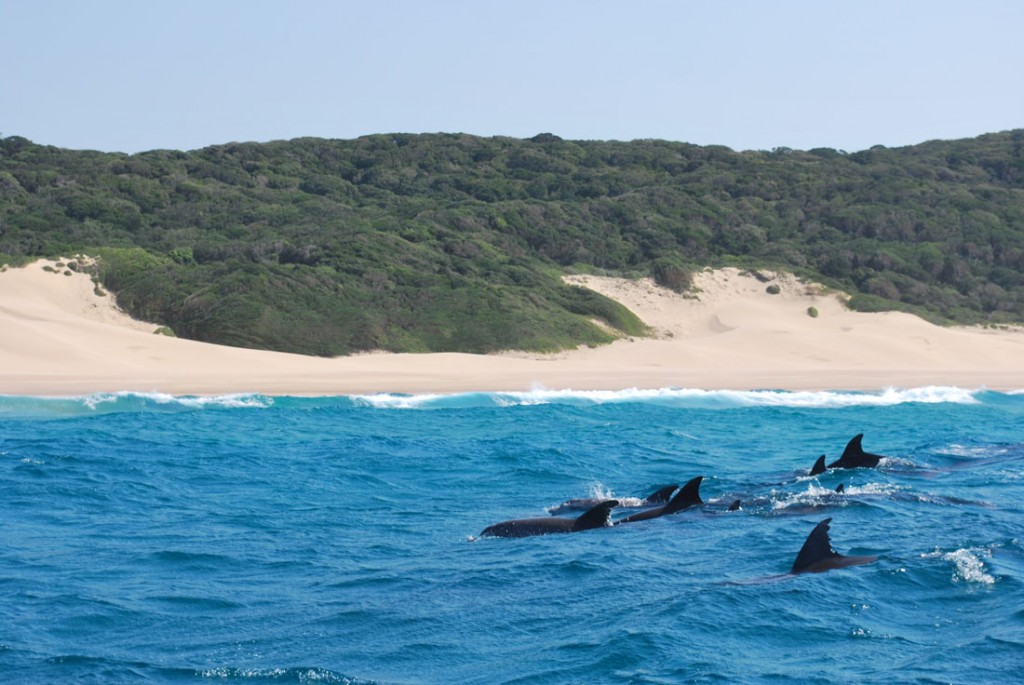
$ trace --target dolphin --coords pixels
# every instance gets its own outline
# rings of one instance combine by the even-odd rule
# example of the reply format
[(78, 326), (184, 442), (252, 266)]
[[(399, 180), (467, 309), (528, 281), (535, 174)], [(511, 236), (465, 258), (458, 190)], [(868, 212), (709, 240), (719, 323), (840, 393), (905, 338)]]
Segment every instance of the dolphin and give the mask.
[(515, 538), (549, 534), (578, 532), (595, 528), (605, 527), (611, 524), (610, 515), (611, 509), (618, 505), (618, 500), (606, 500), (591, 508), (577, 518), (549, 517), (511, 520), (489, 526), (481, 532), (481, 536), (508, 537)]
[(818, 475), (826, 471), (825, 459), (825, 455), (821, 455), (816, 461), (812, 467), (809, 473), (810, 476)]
[(704, 503), (699, 494), (699, 488), (703, 475), (692, 479), (683, 486), (667, 504), (630, 515), (615, 522), (615, 525), (651, 519), (675, 513), (694, 505)]
[(828, 468), (872, 468), (877, 466), (882, 456), (864, 452), (861, 443), (864, 434), (858, 434), (849, 441), (840, 459), (828, 465)]
[[(557, 514), (572, 511), (585, 510), (597, 505), (604, 500), (591, 498), (570, 499), (556, 506), (547, 508), (548, 513)], [(673, 492), (679, 487), (676, 483), (659, 489), (652, 493), (642, 500), (634, 504), (627, 504), (621, 501), (618, 506), (642, 507), (665, 503), (669, 500)]]
[(812, 573), (817, 573), (844, 567), (871, 563), (877, 561), (878, 556), (847, 556), (839, 554), (832, 548), (829, 533), (829, 525), (832, 519), (828, 518), (818, 524), (809, 535), (794, 562), (791, 570), (791, 574)]
[(665, 503), (669, 501), (672, 495), (678, 487), (678, 484), (672, 484), (659, 489), (651, 494), (638, 506), (644, 506)]

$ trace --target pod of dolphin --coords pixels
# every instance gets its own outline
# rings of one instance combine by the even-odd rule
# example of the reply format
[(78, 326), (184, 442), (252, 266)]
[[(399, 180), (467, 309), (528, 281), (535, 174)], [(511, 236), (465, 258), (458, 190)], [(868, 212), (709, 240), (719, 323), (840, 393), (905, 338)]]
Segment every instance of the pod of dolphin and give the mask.
[[(560, 533), (570, 533), (643, 521), (677, 513), (703, 503), (698, 490), (704, 476), (696, 476), (676, 491), (676, 484), (661, 488), (633, 506), (645, 508), (638, 512), (613, 521), (612, 510), (621, 506), (619, 500), (569, 500), (551, 511), (561, 511), (585, 508), (585, 512), (576, 518), (554, 516), (511, 520), (491, 525), (481, 532), (480, 536), (507, 537), (515, 538)], [(871, 563), (877, 560), (877, 556), (850, 556), (839, 554), (833, 549), (829, 535), (830, 517), (817, 524), (808, 536), (796, 557), (791, 570), (791, 574), (818, 573), (834, 569)], [(840, 458), (826, 467), (824, 455), (820, 456), (808, 473), (813, 476), (823, 473), (828, 469), (875, 468), (883, 457), (865, 452), (861, 444), (863, 434), (859, 434), (850, 440)], [(729, 507), (729, 511), (737, 511), (741, 504), (737, 499)], [(840, 484), (835, 491), (841, 492), (844, 485)]]

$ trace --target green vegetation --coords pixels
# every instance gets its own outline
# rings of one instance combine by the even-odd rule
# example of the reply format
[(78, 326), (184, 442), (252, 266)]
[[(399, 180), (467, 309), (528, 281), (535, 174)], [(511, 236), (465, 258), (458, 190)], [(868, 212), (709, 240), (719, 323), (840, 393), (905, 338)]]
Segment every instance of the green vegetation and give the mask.
[(816, 318), (819, 316), (819, 312), (816, 307), (810, 305), (807, 309), (807, 314), (812, 318)]
[(596, 319), (625, 335), (641, 335), (643, 324), (612, 300), (562, 283), (560, 275), (573, 271), (653, 276), (662, 285), (685, 292), (694, 271), (706, 265), (789, 270), (852, 294), (850, 306), (863, 310), (904, 309), (941, 321), (996, 324), (1024, 321), (1024, 129), (970, 139), (848, 153), (827, 149), (735, 152), (727, 148), (648, 140), (628, 142), (566, 141), (547, 133), (525, 140), (452, 134), (371, 136), (349, 141), (315, 139), (222, 145), (190, 152), (159, 150), (133, 155), (64, 150), (13, 137), (0, 139), (0, 263), (20, 264), (32, 257), (84, 252), (100, 257), (98, 276), (131, 315), (168, 325), (182, 338), (330, 356), (362, 350), (487, 352), (502, 349), (556, 350), (579, 344), (601, 344), (614, 338)]

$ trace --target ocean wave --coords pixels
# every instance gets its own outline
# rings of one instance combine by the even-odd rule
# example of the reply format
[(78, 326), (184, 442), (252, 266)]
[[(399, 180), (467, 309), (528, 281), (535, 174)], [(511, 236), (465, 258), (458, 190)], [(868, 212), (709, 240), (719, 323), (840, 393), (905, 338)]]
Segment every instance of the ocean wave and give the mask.
[(208, 409), (265, 409), (280, 403), (307, 406), (334, 406), (341, 405), (394, 410), (424, 409), (497, 408), (550, 405), (585, 406), (638, 403), (682, 408), (721, 409), (756, 407), (822, 408), (881, 407), (912, 403), (932, 404), (947, 403), (966, 405), (1009, 402), (1019, 403), (1021, 395), (949, 386), (927, 386), (916, 388), (892, 388), (876, 391), (709, 390), (693, 388), (675, 388), (604, 390), (583, 390), (534, 388), (529, 391), (407, 394), (385, 393), (319, 397), (270, 396), (253, 393), (245, 393), (208, 396), (178, 395), (156, 392), (112, 392), (70, 397), (41, 397), (0, 395), (0, 416), (33, 417), (75, 416), (124, 412), (169, 412)]
[(861, 486), (852, 485), (844, 487), (842, 493), (837, 493), (834, 489), (824, 487), (816, 483), (810, 483), (805, 491), (791, 493), (774, 490), (770, 494), (772, 510), (776, 511), (796, 507), (821, 505), (846, 506), (851, 499), (858, 496), (881, 497), (890, 497), (904, 488), (883, 483), (868, 483)]
[(334, 683), (346, 685), (355, 685), (368, 684), (374, 682), (351, 678), (326, 669), (316, 667), (308, 668), (241, 668), (219, 667), (205, 670), (200, 673), (201, 677), (208, 679), (284, 683)]
[(951, 579), (953, 583), (973, 583), (985, 585), (995, 585), (996, 579), (986, 571), (981, 556), (990, 556), (990, 550), (973, 548), (962, 548), (951, 552), (944, 552), (937, 550), (931, 553), (922, 554), (922, 558), (931, 559), (935, 558), (954, 563), (954, 570)]
[(40, 418), (71, 417), (130, 412), (154, 412), (169, 413), (179, 411), (191, 411), (210, 408), (266, 408), (274, 405), (274, 398), (256, 394), (233, 394), (213, 396), (181, 396), (156, 392), (145, 393), (125, 391), (64, 397), (43, 397), (0, 395), (0, 416), (23, 418)]
[(274, 402), (273, 398), (256, 394), (247, 394), (243, 393), (211, 396), (180, 396), (163, 393), (146, 393), (120, 392), (114, 393), (90, 395), (81, 399), (89, 409), (99, 409), (108, 404), (115, 410), (142, 408), (147, 409), (162, 408), (168, 410), (191, 410), (209, 408), (266, 408), (272, 406)]
[(936, 403), (980, 404), (979, 396), (991, 392), (983, 389), (969, 389), (950, 386), (927, 386), (907, 389), (889, 388), (874, 392), (854, 391), (708, 390), (693, 388), (675, 388), (604, 390), (585, 390), (534, 388), (528, 391), (515, 392), (405, 395), (384, 393), (352, 396), (357, 404), (388, 409), (452, 408), (489, 406), (504, 407), (555, 404), (584, 406), (605, 404), (644, 403), (691, 408), (724, 408), (767, 406), (802, 408), (837, 408), (867, 406), (891, 406), (908, 403)]

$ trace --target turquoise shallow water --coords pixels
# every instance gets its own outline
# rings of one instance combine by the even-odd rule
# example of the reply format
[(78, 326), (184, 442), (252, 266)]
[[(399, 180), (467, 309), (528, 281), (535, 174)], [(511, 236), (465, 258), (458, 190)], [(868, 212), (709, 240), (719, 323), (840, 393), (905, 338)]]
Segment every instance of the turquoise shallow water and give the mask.
[[(1014, 682), (1024, 673), (1024, 506), (1024, 395), (927, 387), (874, 393), (701, 392), (688, 390), (308, 398), (245, 396), (195, 398), (126, 394), (60, 399), (0, 397), (0, 525), (0, 682), (479, 683), (923, 683)], [(704, 506), (645, 522), (572, 534), (515, 539), (475, 538), (489, 523), (546, 514), (546, 509), (573, 497), (643, 496), (659, 485), (682, 482), (702, 474)], [(829, 517), (837, 551), (880, 556), (875, 564), (782, 579), (813, 525)], [(867, 451), (888, 455), (879, 468), (805, 475), (819, 453), (834, 459), (858, 432)]]

